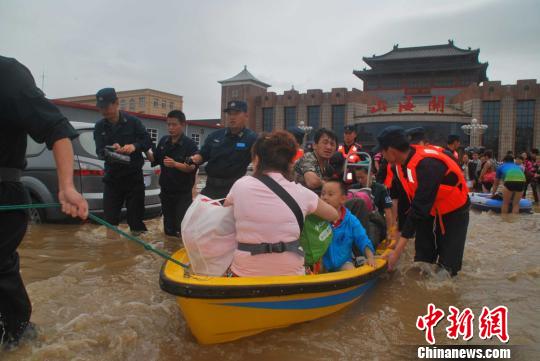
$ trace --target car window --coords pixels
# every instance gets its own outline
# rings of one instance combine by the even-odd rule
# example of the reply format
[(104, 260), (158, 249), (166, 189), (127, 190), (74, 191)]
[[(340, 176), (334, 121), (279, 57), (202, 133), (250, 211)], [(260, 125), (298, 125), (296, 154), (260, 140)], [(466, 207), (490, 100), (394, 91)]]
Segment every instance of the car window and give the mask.
[(85, 152), (95, 157), (96, 155), (96, 148), (92, 130), (80, 130), (79, 132), (79, 136), (78, 138), (81, 145)]
[(45, 144), (44, 143), (40, 144), (35, 141), (29, 136), (27, 136), (27, 140), (26, 157), (31, 157), (39, 155), (45, 148)]

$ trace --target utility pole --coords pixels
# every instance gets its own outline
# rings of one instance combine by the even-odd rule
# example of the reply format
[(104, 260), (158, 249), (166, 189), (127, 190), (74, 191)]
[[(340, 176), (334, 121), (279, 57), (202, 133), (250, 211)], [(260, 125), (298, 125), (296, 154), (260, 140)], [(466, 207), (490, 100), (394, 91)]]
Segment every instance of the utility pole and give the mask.
[(41, 90), (44, 91), (44, 86), (45, 74), (43, 69), (42, 73), (41, 82)]

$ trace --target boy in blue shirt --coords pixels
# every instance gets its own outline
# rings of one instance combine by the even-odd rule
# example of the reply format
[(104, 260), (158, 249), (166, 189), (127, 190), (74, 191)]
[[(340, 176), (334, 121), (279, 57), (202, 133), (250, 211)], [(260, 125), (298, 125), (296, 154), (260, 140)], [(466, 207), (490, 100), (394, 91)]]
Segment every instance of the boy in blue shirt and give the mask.
[(323, 263), (325, 271), (338, 271), (354, 269), (351, 256), (353, 244), (358, 248), (367, 259), (367, 263), (372, 267), (376, 266), (374, 255), (375, 251), (372, 243), (368, 237), (365, 230), (358, 219), (344, 206), (347, 199), (346, 192), (343, 183), (333, 180), (324, 183), (321, 194), (321, 199), (334, 207), (340, 215), (340, 218), (332, 224), (333, 237), (329, 247), (323, 257)]

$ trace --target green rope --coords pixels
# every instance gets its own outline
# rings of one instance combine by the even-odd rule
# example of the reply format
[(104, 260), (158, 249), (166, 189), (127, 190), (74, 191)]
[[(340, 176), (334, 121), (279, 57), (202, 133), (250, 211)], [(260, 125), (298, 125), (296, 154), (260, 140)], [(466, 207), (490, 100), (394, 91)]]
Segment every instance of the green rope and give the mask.
[[(147, 250), (152, 252), (167, 260), (172, 262), (182, 267), (187, 270), (189, 269), (189, 266), (173, 258), (167, 253), (161, 250), (156, 248), (152, 245), (135, 236), (129, 234), (123, 231), (117, 227), (98, 217), (90, 213), (89, 212), (88, 217), (98, 223), (110, 229), (132, 241), (133, 241), (141, 245)], [(61, 204), (57, 203), (37, 203), (35, 204), (4, 205), (0, 205), (0, 211), (6, 211), (30, 209), (47, 208), (52, 208), (61, 207)]]

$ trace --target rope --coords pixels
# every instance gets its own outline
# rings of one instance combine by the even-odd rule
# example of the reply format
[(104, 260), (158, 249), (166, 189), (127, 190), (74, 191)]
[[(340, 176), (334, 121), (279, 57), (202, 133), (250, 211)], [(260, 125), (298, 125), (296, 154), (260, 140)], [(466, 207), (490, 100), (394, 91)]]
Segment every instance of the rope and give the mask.
[[(129, 234), (123, 231), (117, 227), (111, 224), (97, 216), (93, 214), (89, 213), (88, 218), (93, 220), (98, 223), (112, 230), (130, 240), (135, 242), (144, 247), (144, 249), (154, 253), (165, 259), (174, 263), (182, 267), (186, 270), (189, 270), (189, 266), (173, 258), (167, 253), (159, 249), (139, 238), (135, 236)], [(0, 205), (0, 211), (8, 211), (29, 209), (48, 208), (52, 208), (61, 207), (61, 204), (57, 203), (38, 203), (36, 204), (3, 205)]]

